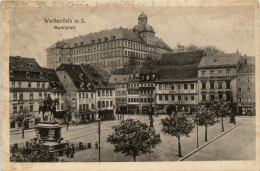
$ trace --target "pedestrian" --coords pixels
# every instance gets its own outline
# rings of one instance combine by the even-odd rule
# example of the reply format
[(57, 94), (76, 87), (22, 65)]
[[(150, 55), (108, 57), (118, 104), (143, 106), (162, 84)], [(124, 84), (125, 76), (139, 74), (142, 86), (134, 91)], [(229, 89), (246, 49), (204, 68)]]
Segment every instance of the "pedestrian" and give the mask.
[(68, 159), (70, 152), (70, 147), (67, 147), (66, 150), (66, 155)]
[(72, 144), (70, 151), (71, 152), (70, 155), (71, 155), (70, 158), (74, 158), (74, 145)]

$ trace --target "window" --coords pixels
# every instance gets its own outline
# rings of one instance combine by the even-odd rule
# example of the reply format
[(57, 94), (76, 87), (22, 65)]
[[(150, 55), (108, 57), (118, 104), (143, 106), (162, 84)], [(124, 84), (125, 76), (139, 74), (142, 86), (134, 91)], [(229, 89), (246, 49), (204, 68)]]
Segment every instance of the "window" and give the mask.
[(194, 95), (191, 95), (191, 101), (194, 101)]
[(214, 82), (210, 82), (210, 89), (214, 89)]
[(165, 84), (165, 90), (168, 90), (169, 86), (168, 84)]
[(178, 84), (178, 90), (181, 90), (181, 86), (182, 85)]
[(250, 87), (248, 87), (247, 90), (247, 92), (250, 92)]
[(21, 82), (18, 82), (18, 87), (21, 87)]
[(238, 91), (241, 92), (243, 90), (240, 88), (238, 88)]
[(230, 70), (226, 70), (226, 76), (230, 76)]
[(105, 96), (105, 92), (106, 91), (102, 90), (102, 96)]
[(159, 90), (162, 90), (162, 84), (159, 84)]
[(105, 101), (102, 101), (102, 107), (105, 107)]
[(33, 112), (33, 105), (30, 105), (30, 112)]
[(194, 84), (191, 84), (191, 89), (194, 89)]
[(39, 99), (42, 99), (42, 93), (39, 93)]
[(174, 85), (171, 85), (171, 90), (174, 90)]
[(184, 88), (186, 91), (187, 87), (187, 84), (184, 84)]
[(239, 102), (242, 102), (242, 99), (243, 98), (239, 97)]
[(214, 101), (215, 97), (214, 94), (210, 94), (211, 101)]
[(206, 94), (202, 94), (202, 101), (206, 101)]
[(30, 78), (30, 73), (28, 72), (26, 72), (26, 78)]
[(205, 77), (205, 71), (201, 71), (201, 77)]
[(19, 100), (23, 100), (23, 93), (20, 93), (20, 95)]
[(185, 101), (188, 101), (188, 96), (186, 96), (184, 97)]
[(165, 95), (165, 101), (168, 101), (168, 95)]
[(218, 82), (218, 89), (222, 89), (222, 82)]
[(181, 95), (178, 95), (178, 101), (181, 101)]
[(13, 113), (17, 113), (17, 106), (13, 106)]
[(42, 83), (42, 88), (45, 88), (45, 83)]
[(98, 108), (102, 107), (101, 106), (101, 102), (99, 100), (98, 102)]
[(109, 107), (109, 101), (106, 101), (106, 107)]
[(13, 93), (13, 100), (17, 100), (17, 93)]
[(174, 101), (175, 100), (174, 95), (171, 95), (171, 100)]
[(250, 78), (248, 78), (248, 82), (250, 82)]
[(228, 93), (226, 95), (226, 100), (229, 101), (231, 100), (231, 95), (232, 94)]
[(229, 89), (230, 89), (230, 82), (228, 80), (226, 83), (226, 88)]
[(33, 93), (30, 93), (30, 100), (33, 100)]
[(202, 84), (202, 89), (206, 89), (206, 83), (204, 81)]
[(218, 76), (221, 77), (222, 77), (222, 70), (219, 70), (218, 72)]
[(162, 99), (162, 95), (160, 93), (159, 98), (160, 102)]
[(44, 93), (44, 97), (47, 97), (47, 93)]
[(100, 90), (98, 90), (98, 97), (100, 97)]
[(110, 102), (110, 107), (114, 106), (113, 105), (113, 102), (111, 100)]
[(91, 109), (94, 109), (94, 104), (92, 103), (91, 105)]
[(214, 77), (214, 71), (212, 71), (214, 70), (210, 71), (210, 77)]
[(29, 81), (28, 83), (28, 87), (31, 87), (31, 82)]
[(40, 88), (40, 82), (37, 82), (37, 88)]
[(218, 95), (219, 96), (219, 100), (223, 99), (223, 95), (221, 91)]
[[(111, 89), (110, 92), (110, 96), (114, 95), (113, 94)], [(93, 98), (93, 97), (92, 96), (92, 98)]]
[(13, 77), (14, 76), (13, 71), (10, 71), (10, 77)]
[(22, 112), (23, 110), (23, 106), (20, 106), (20, 107), (19, 111)]
[(11, 83), (13, 88), (14, 86), (15, 88), (15, 82), (14, 81)]

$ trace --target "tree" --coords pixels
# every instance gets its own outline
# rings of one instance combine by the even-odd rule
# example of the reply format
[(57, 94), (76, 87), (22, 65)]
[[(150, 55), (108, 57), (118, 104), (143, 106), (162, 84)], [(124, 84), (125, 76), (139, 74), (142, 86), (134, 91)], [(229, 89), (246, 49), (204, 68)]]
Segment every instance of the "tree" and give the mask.
[(221, 99), (222, 100), (216, 101), (214, 101), (212, 105), (212, 106), (214, 113), (218, 116), (216, 117), (221, 117), (222, 127), (222, 132), (224, 132), (224, 127), (223, 118), (229, 116), (230, 110), (230, 109), (229, 105), (225, 101)]
[(154, 129), (150, 128), (149, 127), (146, 123), (143, 123), (138, 120), (136, 121), (130, 118), (126, 120), (124, 120), (118, 125), (113, 126), (113, 133), (108, 136), (107, 138), (107, 142), (111, 142), (110, 143), (115, 145), (114, 153), (115, 152), (121, 152), (126, 155), (124, 156), (132, 156), (135, 162), (137, 156), (153, 153), (152, 148), (156, 148), (154, 147), (161, 142), (160, 135), (155, 133)]
[(25, 107), (22, 111), (20, 111), (17, 113), (15, 113), (11, 114), (10, 119), (10, 121), (17, 122), (20, 124), (21, 124), (22, 130), (22, 138), (24, 138), (24, 132), (26, 123), (27, 124), (35, 117), (34, 114), (29, 112), (28, 108)]
[(161, 119), (161, 122), (163, 126), (162, 128), (162, 132), (163, 132), (172, 136), (173, 136), (177, 137), (178, 141), (178, 156), (181, 157), (182, 157), (181, 149), (181, 145), (180, 140), (181, 136), (185, 136), (184, 135), (188, 137), (190, 132), (193, 130), (194, 126), (195, 126), (191, 120), (188, 120), (187, 116), (179, 113), (178, 113), (169, 116), (164, 119)]
[(204, 125), (205, 127), (205, 141), (207, 141), (207, 128), (210, 126), (214, 125), (216, 123), (215, 116), (215, 115), (211, 108), (203, 106), (199, 106), (197, 109), (196, 114), (195, 123), (199, 125)]

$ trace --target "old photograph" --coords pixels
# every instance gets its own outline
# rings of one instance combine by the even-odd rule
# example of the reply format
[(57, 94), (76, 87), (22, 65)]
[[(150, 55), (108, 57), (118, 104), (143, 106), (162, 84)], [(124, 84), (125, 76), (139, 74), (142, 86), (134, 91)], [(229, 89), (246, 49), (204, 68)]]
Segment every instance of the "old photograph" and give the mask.
[(157, 162), (224, 161), (257, 161), (257, 139), (256, 72), (258, 57), (258, 1), (239, 2), (227, 5), (217, 4), (199, 5), (188, 1), (182, 4), (148, 1), (139, 2), (119, 1), (112, 2), (64, 1), (5, 1), (2, 5), (8, 17), (8, 51), (2, 58), (7, 70), (1, 73), (7, 78), (3, 88), (7, 94), (5, 108), (1, 115), (5, 117), (5, 130), (9, 138), (4, 148), (8, 153), (8, 163), (36, 163), (117, 162)]

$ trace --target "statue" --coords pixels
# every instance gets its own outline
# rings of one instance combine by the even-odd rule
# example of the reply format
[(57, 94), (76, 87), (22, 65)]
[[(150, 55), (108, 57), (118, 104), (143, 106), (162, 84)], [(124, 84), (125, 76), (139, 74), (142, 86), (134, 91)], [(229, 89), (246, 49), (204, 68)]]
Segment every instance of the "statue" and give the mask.
[[(39, 115), (41, 111), (42, 113), (42, 119), (43, 121), (48, 121), (53, 122), (55, 121), (54, 116), (54, 115), (56, 111), (56, 104), (59, 104), (59, 99), (57, 98), (53, 100), (52, 99), (50, 96), (50, 94), (48, 94), (48, 95), (44, 100), (39, 107)], [(46, 120), (46, 118), (45, 114), (48, 114), (48, 119)]]

